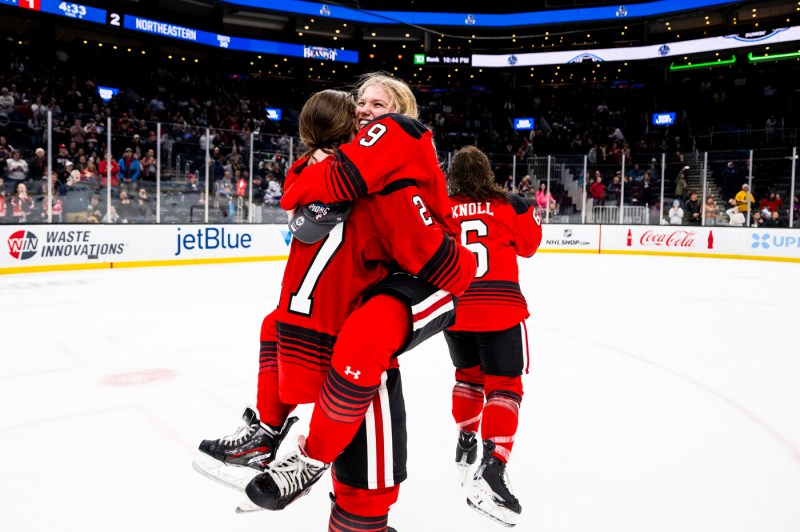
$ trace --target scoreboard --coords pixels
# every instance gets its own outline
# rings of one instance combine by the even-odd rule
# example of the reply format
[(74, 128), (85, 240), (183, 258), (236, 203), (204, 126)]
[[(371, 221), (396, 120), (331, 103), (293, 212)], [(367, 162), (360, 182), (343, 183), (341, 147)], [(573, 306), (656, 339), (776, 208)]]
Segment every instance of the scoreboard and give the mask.
[(5, 5), (15, 6), (20, 8), (82, 21), (99, 24), (171, 38), (207, 46), (245, 52), (268, 54), (341, 62), (358, 63), (358, 51), (307, 45), (228, 36), (136, 16), (113, 12), (81, 4), (56, 0), (0, 0), (0, 6)]

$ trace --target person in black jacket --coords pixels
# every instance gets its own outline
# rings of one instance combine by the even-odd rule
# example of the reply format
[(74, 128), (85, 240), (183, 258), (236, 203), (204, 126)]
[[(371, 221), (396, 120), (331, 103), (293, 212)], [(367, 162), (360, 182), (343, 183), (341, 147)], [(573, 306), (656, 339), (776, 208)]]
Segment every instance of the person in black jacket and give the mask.
[(63, 200), (64, 219), (65, 223), (87, 223), (88, 219), (88, 211), (91, 197), (93, 192), (90, 187), (81, 181), (81, 173), (77, 170), (73, 170), (67, 178), (64, 201)]
[(688, 225), (700, 225), (701, 221), (701, 206), (696, 192), (692, 192), (690, 195), (690, 199), (685, 203), (685, 220)]

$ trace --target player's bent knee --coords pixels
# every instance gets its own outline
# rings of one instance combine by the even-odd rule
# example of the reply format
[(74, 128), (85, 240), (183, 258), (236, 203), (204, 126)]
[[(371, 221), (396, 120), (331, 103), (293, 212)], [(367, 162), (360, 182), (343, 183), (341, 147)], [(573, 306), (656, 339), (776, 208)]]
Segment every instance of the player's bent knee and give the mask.
[(391, 506), (397, 501), (399, 493), (399, 485), (385, 488), (371, 489), (356, 488), (339, 483), (334, 483), (335, 500), (335, 504), (347, 512), (361, 516), (380, 516), (387, 515)]
[(521, 398), (523, 395), (523, 386), (521, 376), (504, 376), (486, 375), (484, 378), (484, 382), (485, 392), (487, 396), (493, 392), (498, 391), (502, 391), (511, 392), (517, 395)]
[(456, 381), (463, 382), (479, 386), (484, 386), (484, 375), (480, 368), (480, 364), (469, 368), (456, 368), (455, 373)]

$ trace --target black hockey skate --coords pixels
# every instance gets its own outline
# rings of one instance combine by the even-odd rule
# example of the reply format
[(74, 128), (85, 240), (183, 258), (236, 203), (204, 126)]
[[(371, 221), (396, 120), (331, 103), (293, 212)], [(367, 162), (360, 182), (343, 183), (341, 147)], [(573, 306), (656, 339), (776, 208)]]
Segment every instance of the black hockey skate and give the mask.
[(458, 477), (459, 481), (462, 486), (466, 483), (471, 467), (477, 462), (477, 441), (475, 433), (461, 430), (459, 436), (456, 449), (456, 454), (455, 459)]
[(516, 521), (521, 511), (521, 505), (513, 493), (506, 471), (506, 464), (492, 456), (496, 445), (489, 440), (483, 440), (484, 455), (472, 481), (472, 491), (467, 499), (468, 505), (480, 513), (505, 526), (512, 527), (516, 525)]
[[(246, 407), (242, 417), (245, 422), (234, 434), (214, 440), (203, 440), (199, 446), (200, 453), (193, 463), (194, 468), (202, 474), (229, 487), (242, 491), (253, 476), (253, 472), (241, 471), (242, 468), (247, 468), (260, 472), (275, 459), (278, 448), (292, 426), (299, 419), (293, 416), (287, 419), (282, 428), (277, 430), (261, 422), (258, 413), (254, 408)], [(226, 466), (239, 466), (236, 468), (230, 468)]]
[(319, 480), (330, 465), (316, 460), (307, 456), (305, 452), (305, 440), (304, 436), (299, 436), (297, 450), (271, 464), (260, 474), (254, 477), (246, 487), (246, 493), (252, 502), (261, 507), (270, 510), (281, 510), (297, 499), (307, 494), (313, 485)]

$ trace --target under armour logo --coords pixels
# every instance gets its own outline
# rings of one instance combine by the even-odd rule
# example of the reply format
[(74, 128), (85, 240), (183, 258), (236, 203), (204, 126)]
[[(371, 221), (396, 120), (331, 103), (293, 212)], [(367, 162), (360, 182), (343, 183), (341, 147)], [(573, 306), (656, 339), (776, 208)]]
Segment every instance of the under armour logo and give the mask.
[(351, 366), (346, 366), (345, 376), (349, 375), (353, 375), (354, 381), (358, 379), (360, 375), (360, 370), (355, 371), (355, 372), (351, 370)]
[(760, 246), (767, 250), (770, 247), (768, 242), (770, 235), (765, 233), (766, 234), (760, 234), (754, 233), (751, 235), (754, 241), (751, 245), (752, 249), (756, 249)]

